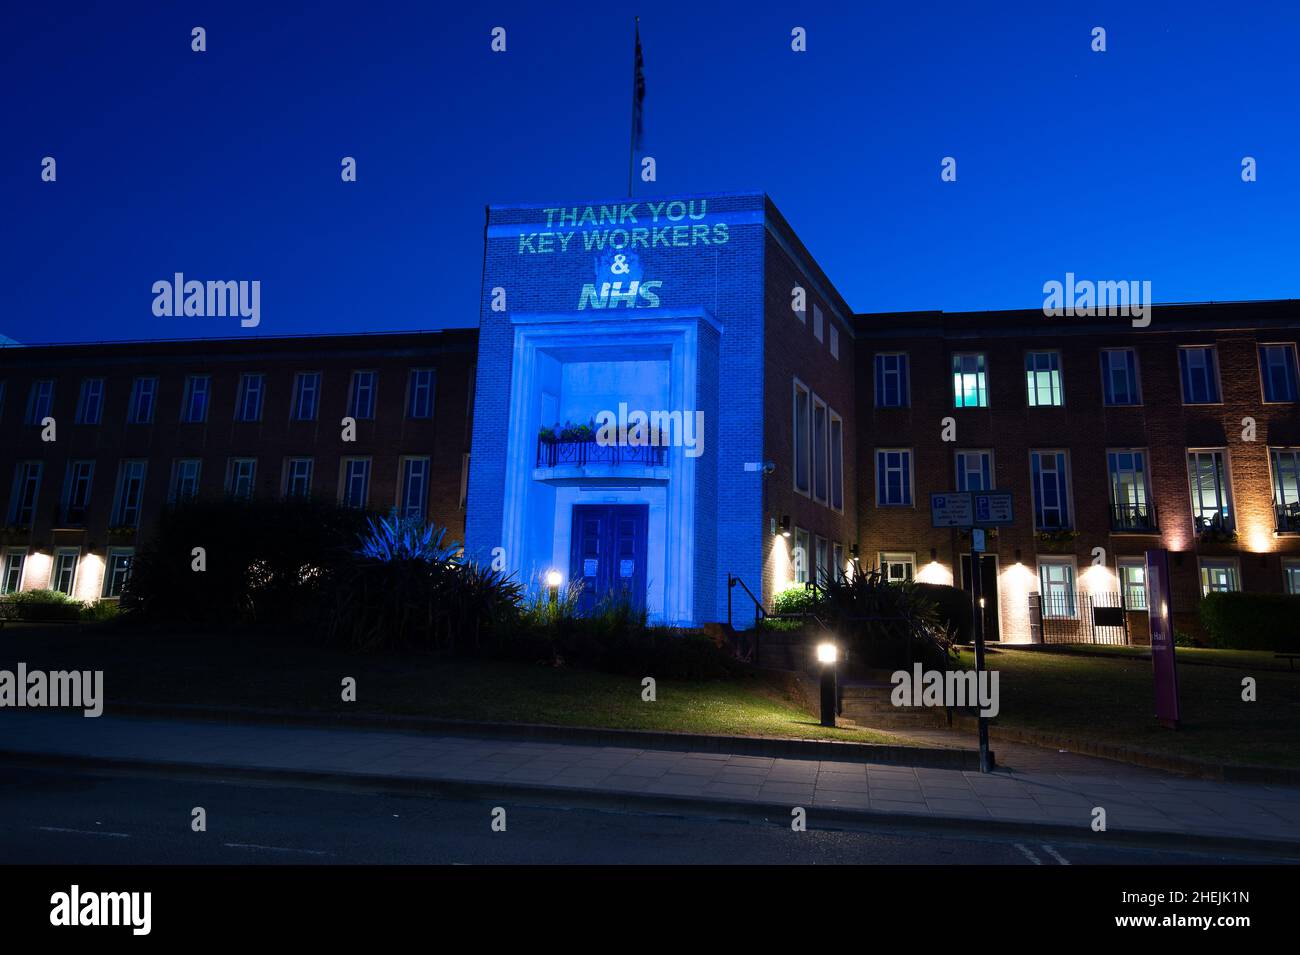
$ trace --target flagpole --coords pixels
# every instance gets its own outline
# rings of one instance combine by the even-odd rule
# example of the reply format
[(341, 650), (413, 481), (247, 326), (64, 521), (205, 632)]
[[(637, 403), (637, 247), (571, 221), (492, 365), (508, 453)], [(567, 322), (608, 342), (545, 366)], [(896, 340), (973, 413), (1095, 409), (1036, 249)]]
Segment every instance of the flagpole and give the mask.
[(629, 149), (628, 184), (628, 199), (633, 197), (633, 172), (635, 164), (635, 153), (637, 110), (637, 47), (639, 36), (639, 15), (634, 20), (634, 45), (632, 63), (631, 105)]

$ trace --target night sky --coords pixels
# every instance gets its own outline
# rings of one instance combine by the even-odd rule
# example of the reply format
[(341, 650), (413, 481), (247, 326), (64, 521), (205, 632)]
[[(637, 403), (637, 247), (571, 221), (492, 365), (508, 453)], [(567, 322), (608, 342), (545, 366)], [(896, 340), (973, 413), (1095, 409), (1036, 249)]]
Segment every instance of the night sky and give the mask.
[[(307, 3), (283, 13), (264, 3), (19, 4), (6, 10), (3, 44), (3, 146), (0, 150), (1, 333), (24, 342), (297, 334), (477, 325), (484, 204), (618, 198), (626, 195), (633, 14), (639, 11), (646, 63), (645, 152), (657, 158), (659, 182), (638, 185), (638, 196), (759, 189), (769, 193), (855, 311), (1041, 307), (1043, 282), (1065, 277), (1151, 280), (1156, 302), (1300, 297), (1300, 55), (1300, 7), (1293, 3), (920, 3), (718, 5), (692, 2), (547, 4)], [(190, 278), (261, 280), (261, 326), (248, 331), (231, 319), (154, 317), (151, 284), (178, 271)], [(357, 158), (358, 182), (340, 181), (341, 157)], [(208, 52), (191, 52), (191, 27), (206, 27)], [(807, 28), (808, 52), (790, 51), (792, 27)], [(1242, 157), (1258, 160), (1258, 182), (1241, 182)], [(957, 182), (940, 181), (942, 157), (957, 158)], [(506, 27), (507, 52), (490, 51), (492, 27)], [(42, 157), (57, 159), (57, 182), (41, 182)], [(1107, 29), (1107, 53), (1091, 51), (1093, 26)]]

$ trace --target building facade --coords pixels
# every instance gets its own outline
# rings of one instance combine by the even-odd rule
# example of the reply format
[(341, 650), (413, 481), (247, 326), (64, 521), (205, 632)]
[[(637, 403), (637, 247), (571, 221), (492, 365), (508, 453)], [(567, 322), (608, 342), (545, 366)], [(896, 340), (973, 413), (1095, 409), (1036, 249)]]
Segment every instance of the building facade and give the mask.
[[(0, 348), (0, 474), (11, 476), (0, 567), (0, 591), (51, 586), (87, 599), (119, 593), (133, 550), (168, 503), (195, 494), (318, 494), (377, 510), (394, 509), (446, 525), (471, 556), (506, 570), (530, 588), (579, 583), (584, 605), (621, 595), (659, 622), (686, 627), (752, 614), (747, 589), (769, 610), (782, 589), (876, 565), (892, 578), (969, 585), (981, 573), (987, 634), (1009, 642), (1043, 639), (1045, 631), (1090, 638), (1089, 607), (1119, 603), (1141, 610), (1143, 552), (1160, 546), (1171, 550), (1176, 624), (1194, 629), (1197, 599), (1211, 589), (1300, 593), (1300, 419), (1296, 365), (1300, 304), (1292, 301), (1154, 307), (1147, 317), (1049, 317), (1042, 311), (854, 314), (771, 201), (760, 193), (488, 207), (478, 330), (300, 339)], [(931, 493), (993, 489), (1011, 492), (1015, 516), (972, 565), (968, 535), (931, 526)]]

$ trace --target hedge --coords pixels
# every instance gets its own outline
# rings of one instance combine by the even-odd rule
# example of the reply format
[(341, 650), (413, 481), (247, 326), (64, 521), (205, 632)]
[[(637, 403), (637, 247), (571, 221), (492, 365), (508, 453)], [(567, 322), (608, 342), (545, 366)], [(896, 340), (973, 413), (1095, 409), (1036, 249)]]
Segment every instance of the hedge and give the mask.
[(1300, 595), (1289, 595), (1231, 592), (1209, 594), (1202, 598), (1199, 608), (1200, 620), (1208, 636), (1210, 647), (1223, 649), (1260, 650), (1279, 652), (1300, 652)]

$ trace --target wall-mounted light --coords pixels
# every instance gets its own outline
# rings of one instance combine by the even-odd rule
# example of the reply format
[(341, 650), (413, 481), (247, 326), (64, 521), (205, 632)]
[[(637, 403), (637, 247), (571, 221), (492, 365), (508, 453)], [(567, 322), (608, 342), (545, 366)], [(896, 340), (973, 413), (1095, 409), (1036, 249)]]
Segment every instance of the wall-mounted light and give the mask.
[(1015, 563), (1018, 565), (1022, 563), (1022, 553), (1020, 548), (1016, 548), (1014, 551), (1014, 555)]
[(780, 524), (779, 524), (781, 536), (788, 538), (791, 536), (791, 520), (789, 515), (783, 515), (780, 520)]
[(856, 561), (859, 557), (859, 549), (858, 545), (854, 544), (850, 548), (850, 556), (852, 560)]
[(930, 550), (930, 558), (932, 562), (937, 561), (937, 548), (932, 547)]

